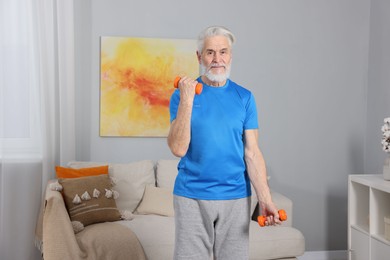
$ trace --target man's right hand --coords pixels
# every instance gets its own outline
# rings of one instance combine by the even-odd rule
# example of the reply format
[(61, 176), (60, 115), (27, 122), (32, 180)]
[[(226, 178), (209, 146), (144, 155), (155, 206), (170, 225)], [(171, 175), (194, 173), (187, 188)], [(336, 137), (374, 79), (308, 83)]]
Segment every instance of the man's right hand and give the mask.
[(184, 76), (183, 78), (182, 76), (178, 84), (178, 88), (180, 89), (180, 102), (191, 103), (192, 105), (195, 94), (195, 90), (196, 86), (198, 83), (197, 81), (191, 78)]

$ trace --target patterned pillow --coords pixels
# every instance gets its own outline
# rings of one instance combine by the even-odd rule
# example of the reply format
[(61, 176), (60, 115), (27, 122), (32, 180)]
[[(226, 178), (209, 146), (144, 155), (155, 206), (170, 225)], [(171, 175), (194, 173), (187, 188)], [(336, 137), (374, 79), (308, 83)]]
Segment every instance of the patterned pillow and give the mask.
[(112, 183), (110, 177), (106, 174), (101, 175), (76, 178), (59, 179), (59, 182), (62, 186), (62, 192), (68, 213), (72, 222), (76, 221), (81, 223), (84, 226), (101, 222), (116, 221), (121, 219), (121, 215), (116, 205), (115, 199), (119, 196), (118, 192), (112, 189)]

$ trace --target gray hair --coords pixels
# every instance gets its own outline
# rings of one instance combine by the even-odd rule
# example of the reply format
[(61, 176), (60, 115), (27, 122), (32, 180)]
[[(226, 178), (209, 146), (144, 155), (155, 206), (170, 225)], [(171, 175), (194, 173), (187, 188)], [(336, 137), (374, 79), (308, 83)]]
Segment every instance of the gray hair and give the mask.
[(203, 51), (205, 39), (209, 37), (216, 36), (225, 36), (228, 40), (230, 46), (231, 48), (235, 41), (235, 37), (232, 32), (228, 29), (224, 27), (220, 26), (212, 26), (207, 28), (200, 33), (198, 37), (198, 52), (200, 53)]

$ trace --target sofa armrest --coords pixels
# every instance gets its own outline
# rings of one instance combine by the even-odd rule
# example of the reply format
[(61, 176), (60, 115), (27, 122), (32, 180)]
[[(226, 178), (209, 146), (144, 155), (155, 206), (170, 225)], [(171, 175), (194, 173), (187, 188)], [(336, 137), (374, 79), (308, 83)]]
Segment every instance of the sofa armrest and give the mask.
[(293, 205), (292, 200), (285, 196), (277, 192), (273, 192), (272, 190), (271, 194), (274, 202), (278, 209), (283, 209), (286, 211), (287, 215), (287, 220), (283, 222), (283, 226), (287, 226), (291, 227), (292, 225), (293, 209)]
[(86, 256), (86, 254), (80, 250), (66, 207), (61, 193), (57, 191), (53, 191), (49, 188), (50, 182), (49, 183), (46, 190), (45, 201), (45, 206), (43, 216), (43, 256), (45, 260), (58, 259), (80, 259)]
[[(283, 209), (286, 211), (287, 215), (287, 220), (283, 222), (282, 221), (282, 226), (290, 227), (292, 226), (293, 208), (292, 210), (293, 206), (292, 200), (285, 196), (280, 193), (273, 191), (271, 191), (271, 193), (272, 199), (278, 209)], [(259, 214), (259, 209), (258, 205), (257, 205), (251, 220), (257, 221), (257, 217)]]
[(61, 193), (57, 191), (51, 191), (49, 182), (46, 192), (44, 212), (43, 215), (43, 259), (48, 260), (66, 260), (70, 259), (74, 260), (97, 259), (130, 259), (145, 260), (146, 257), (142, 247), (136, 235), (129, 229), (120, 224), (113, 222), (98, 223), (86, 226), (83, 230), (75, 234)]

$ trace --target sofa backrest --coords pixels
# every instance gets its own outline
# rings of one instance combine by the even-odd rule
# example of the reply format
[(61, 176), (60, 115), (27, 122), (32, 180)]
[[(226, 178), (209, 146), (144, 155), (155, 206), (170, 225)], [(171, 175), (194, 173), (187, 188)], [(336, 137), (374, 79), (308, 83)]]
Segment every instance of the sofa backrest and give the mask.
[[(116, 180), (116, 184), (115, 189), (119, 192), (120, 196), (117, 200), (117, 205), (120, 210), (129, 210), (133, 213), (142, 199), (146, 186), (153, 186), (168, 189), (173, 192), (173, 190), (175, 179), (178, 173), (178, 168), (179, 159), (161, 159), (156, 162), (149, 160), (145, 160), (127, 163), (94, 162), (78, 161), (72, 161), (68, 163), (68, 167), (73, 168), (82, 168), (106, 165), (109, 165), (109, 175)], [(253, 214), (258, 201), (253, 186), (252, 187), (252, 200), (251, 211)]]

